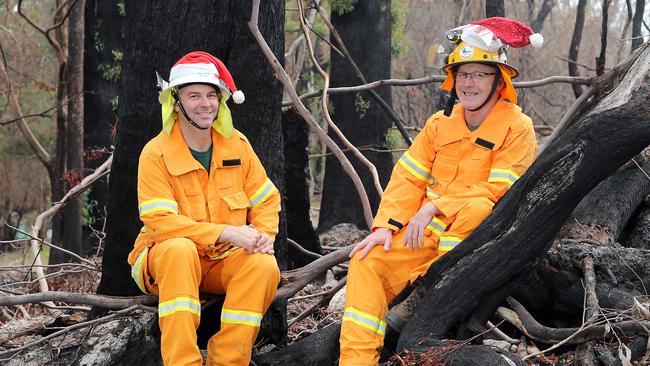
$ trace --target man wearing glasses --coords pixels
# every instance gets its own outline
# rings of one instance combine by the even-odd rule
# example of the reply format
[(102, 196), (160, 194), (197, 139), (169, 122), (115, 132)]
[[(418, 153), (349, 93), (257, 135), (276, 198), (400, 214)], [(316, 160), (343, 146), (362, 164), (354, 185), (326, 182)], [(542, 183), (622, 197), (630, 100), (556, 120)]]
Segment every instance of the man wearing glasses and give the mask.
[(524, 24), (504, 18), (489, 18), (484, 20), (450, 30), (447, 37), (455, 46), (443, 69), (448, 75), (440, 88), (451, 93), (446, 109), (431, 116), (412, 145), (396, 164), (373, 222), (372, 233), (355, 246), (350, 255), (351, 261), (347, 279), (347, 294), (340, 339), (341, 350), (340, 365), (377, 365), (386, 329), (384, 318), (388, 309), (388, 303), (408, 285), (424, 274), (432, 263), (461, 242), (490, 214), (494, 205), (534, 161), (537, 146), (532, 121), (516, 104), (517, 95), (511, 81), (519, 72), (507, 62), (506, 47), (541, 46), (543, 39)]

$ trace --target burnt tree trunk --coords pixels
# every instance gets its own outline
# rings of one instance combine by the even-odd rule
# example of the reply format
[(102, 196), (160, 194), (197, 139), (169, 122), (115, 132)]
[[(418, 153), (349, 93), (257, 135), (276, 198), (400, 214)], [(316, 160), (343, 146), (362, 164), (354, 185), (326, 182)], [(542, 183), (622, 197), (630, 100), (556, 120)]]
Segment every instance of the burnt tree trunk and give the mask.
[[(67, 85), (68, 109), (67, 120), (65, 131), (66, 169), (63, 176), (66, 183), (65, 190), (70, 190), (83, 179), (83, 125), (84, 83), (83, 79), (84, 53), (84, 0), (74, 3), (71, 9), (68, 21), (68, 51), (66, 81)], [(69, 200), (63, 208), (63, 235), (61, 247), (77, 254), (82, 254), (82, 210), (83, 204), (81, 195)], [(60, 251), (52, 251), (49, 261), (50, 264), (55, 264), (73, 261), (71, 257)]]
[(644, 42), (644, 38), (641, 31), (642, 27), (645, 4), (645, 0), (635, 0), (635, 9), (634, 16), (632, 22), (632, 37), (631, 50), (632, 52), (638, 48)]
[(602, 182), (581, 201), (560, 231), (559, 238), (592, 238), (607, 244), (612, 244), (617, 242), (624, 228), (636, 210), (650, 192), (650, 180), (644, 172), (650, 171), (650, 162), (646, 162), (640, 168), (633, 164), (628, 164), (626, 168), (618, 171)]
[[(579, 0), (576, 10), (576, 18), (569, 51), (568, 70), (570, 76), (580, 76), (578, 69), (578, 57), (585, 17), (585, 11), (587, 0)], [(581, 95), (583, 91), (581, 86), (576, 84), (571, 84), (576, 99)]]
[[(238, 87), (246, 93), (246, 102), (240, 106), (231, 105), (234, 125), (247, 136), (266, 169), (269, 177), (282, 193), (284, 186), (283, 150), (276, 147), (282, 146), (280, 115), (282, 90), (246, 26), (251, 10), (251, 1), (222, 1), (217, 8), (213, 2), (205, 0), (188, 3), (176, 0), (163, 2), (149, 0), (126, 3), (124, 58), (119, 90), (120, 100), (118, 111), (120, 123), (117, 133), (117, 142), (109, 188), (109, 199), (102, 279), (96, 292), (109, 295), (131, 295), (139, 292), (132, 280), (126, 258), (142, 225), (137, 212), (137, 172), (138, 158), (143, 146), (161, 130), (160, 109), (157, 98), (155, 71), (160, 72), (167, 79), (170, 68), (182, 55), (195, 50), (204, 50), (215, 55), (225, 63), (233, 75)], [(279, 56), (283, 54), (284, 1), (264, 1), (261, 10), (260, 30), (275, 53)], [(285, 305), (281, 303), (273, 306), (269, 313), (272, 322), (265, 321), (260, 335), (271, 342), (282, 343), (286, 333)], [(280, 232), (276, 241), (276, 256), (282, 269), (286, 268), (286, 231), (282, 214)]]
[[(650, 59), (648, 55), (650, 47), (645, 46), (618, 86), (598, 102), (595, 107), (582, 117), (563, 135), (551, 144), (524, 175), (496, 205), (492, 214), (462, 243), (431, 266), (423, 280), (429, 289), (402, 332), (397, 349), (413, 348), (421, 338), (444, 338), (455, 328), (460, 328), (476, 314), (492, 314), (498, 304), (521, 276), (548, 250), (556, 233), (578, 203), (593, 187), (650, 144), (650, 105), (646, 102), (650, 95), (650, 85), (646, 82), (650, 75)], [(479, 324), (484, 324), (486, 318), (477, 318)]]
[(505, 9), (504, 0), (486, 0), (486, 17), (505, 17)]
[[(86, 0), (85, 17), (85, 35), (84, 84), (86, 92), (84, 96), (84, 146), (86, 153), (84, 165), (86, 169), (95, 169), (103, 163), (109, 155), (112, 143), (112, 129), (117, 122), (118, 82), (120, 76), (123, 45), (123, 37), (124, 15), (120, 13), (116, 1)], [(108, 197), (108, 177), (94, 183), (88, 194), (89, 199), (97, 204), (89, 208), (89, 213), (94, 220), (93, 227), (100, 229), (104, 227)], [(94, 253), (99, 242), (95, 236), (91, 235), (90, 227), (84, 226), (84, 250), (86, 254)]]
[[(282, 114), (282, 127), (284, 142), (285, 170), (285, 191), (284, 198), (287, 221), (287, 237), (295, 241), (311, 252), (322, 254), (322, 250), (319, 239), (314, 230), (310, 216), (309, 173), (309, 160), (307, 148), (309, 140), (309, 127), (294, 110), (290, 109)], [(312, 261), (313, 259), (301, 253), (292, 246), (288, 246), (288, 269), (293, 269), (301, 267)]]
[[(391, 26), (390, 1), (386, 0), (356, 2), (351, 12), (343, 14), (332, 12), (332, 23), (339, 33), (352, 57), (368, 81), (390, 78), (391, 46)], [(340, 94), (332, 95), (332, 119), (351, 143), (357, 147), (371, 148), (381, 150), (385, 149), (387, 132), (392, 125), (392, 121), (380, 104), (367, 92), (351, 94)], [(319, 221), (318, 231), (326, 230), (339, 223), (355, 223), (359, 228), (367, 229), (360, 200), (350, 179), (335, 156), (329, 155), (326, 160), (325, 174)], [(335, 52), (331, 54), (331, 87), (355, 85), (359, 82), (348, 62)], [(346, 152), (347, 156), (350, 160), (367, 190), (373, 213), (378, 206), (380, 199), (369, 171), (352, 153)], [(391, 153), (363, 150), (361, 151), (376, 167), (382, 186), (386, 186), (393, 164)], [(390, 89), (382, 88), (376, 92), (390, 105), (391, 101)], [(331, 130), (329, 135), (344, 149), (346, 149)]]

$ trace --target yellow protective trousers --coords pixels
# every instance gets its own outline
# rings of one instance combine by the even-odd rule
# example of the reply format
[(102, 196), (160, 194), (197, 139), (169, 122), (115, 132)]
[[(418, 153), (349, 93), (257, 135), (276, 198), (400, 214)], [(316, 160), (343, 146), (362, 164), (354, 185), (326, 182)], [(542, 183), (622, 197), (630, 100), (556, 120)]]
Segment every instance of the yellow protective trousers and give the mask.
[(280, 277), (279, 271), (275, 257), (267, 254), (248, 254), (242, 249), (237, 249), (221, 260), (215, 261), (199, 255), (195, 243), (185, 238), (172, 238), (156, 244), (144, 253), (147, 267), (141, 266), (140, 270), (144, 271), (144, 281), (147, 292), (159, 295), (159, 321), (161, 332), (161, 351), (165, 366), (191, 365), (202, 366), (202, 358), (198, 348), (196, 330), (199, 324), (201, 309), (199, 299), (199, 291), (209, 293), (226, 294), (221, 316), (221, 330), (209, 340), (208, 344), (206, 365), (249, 365), (253, 343), (258, 333), (263, 315), (273, 299)]
[(390, 250), (386, 253), (380, 245), (372, 249), (363, 260), (359, 260), (358, 252), (351, 260), (348, 272), (345, 309), (340, 336), (340, 366), (359, 365), (377, 365), (386, 330), (386, 324), (383, 320), (388, 310), (388, 303), (410, 283), (425, 273), (432, 263), (454, 247), (474, 230), (492, 210), (493, 204), (488, 198), (479, 197), (469, 199), (456, 216), (451, 218), (439, 217), (434, 218), (425, 233), (425, 246), (411, 252), (409, 247), (404, 245), (405, 228), (394, 234)]

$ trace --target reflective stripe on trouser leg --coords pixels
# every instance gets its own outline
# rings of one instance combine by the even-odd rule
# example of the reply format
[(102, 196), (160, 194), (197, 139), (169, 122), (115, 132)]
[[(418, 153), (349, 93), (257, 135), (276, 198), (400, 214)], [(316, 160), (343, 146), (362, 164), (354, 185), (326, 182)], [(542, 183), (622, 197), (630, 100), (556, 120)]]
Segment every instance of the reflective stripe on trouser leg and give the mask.
[(204, 279), (200, 287), (202, 291), (214, 293), (226, 293), (221, 315), (221, 330), (208, 341), (208, 356), (206, 362), (206, 366), (221, 365), (249, 365), (253, 343), (259, 331), (263, 315), (273, 299), (280, 279), (279, 270), (274, 256), (266, 254), (248, 254), (240, 248), (218, 262), (204, 263)]
[(377, 365), (382, 346), (386, 327), (383, 319), (387, 311), (387, 303), (408, 285), (412, 271), (430, 259), (436, 256), (435, 241), (432, 236), (425, 237), (425, 246), (417, 251), (413, 251), (402, 245), (406, 230), (402, 230), (393, 236), (393, 244), (387, 254), (381, 246), (377, 246), (362, 260), (358, 260), (359, 254), (355, 255), (350, 263), (347, 280), (345, 312), (341, 327), (340, 343), (341, 347), (340, 365)]
[(201, 273), (199, 257), (194, 243), (188, 239), (182, 238), (174, 238), (155, 245), (149, 250), (148, 259), (149, 270), (158, 285), (151, 289), (159, 295), (159, 321), (161, 332), (161, 351), (163, 359), (165, 365), (202, 365), (202, 359), (196, 341), (196, 330), (198, 326), (200, 317), (200, 304), (198, 296)]
[(463, 240), (472, 233), (491, 212), (494, 203), (487, 198), (477, 197), (468, 199), (465, 205), (457, 214), (454, 220), (440, 238), (439, 250), (445, 252), (454, 249)]

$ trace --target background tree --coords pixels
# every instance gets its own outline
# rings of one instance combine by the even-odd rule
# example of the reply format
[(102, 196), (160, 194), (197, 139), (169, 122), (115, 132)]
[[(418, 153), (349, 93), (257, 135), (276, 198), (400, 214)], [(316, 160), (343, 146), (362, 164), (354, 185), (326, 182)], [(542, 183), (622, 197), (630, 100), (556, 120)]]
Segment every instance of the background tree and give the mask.
[[(390, 78), (391, 30), (391, 1), (382, 0), (369, 2), (363, 1), (355, 3), (353, 9), (333, 8), (331, 17), (333, 25), (343, 39), (352, 59), (368, 81)], [(383, 108), (366, 92), (352, 94), (333, 95), (331, 99), (333, 108), (332, 118), (351, 143), (362, 148), (362, 152), (376, 167), (383, 186), (387, 183), (393, 164), (391, 154), (380, 151), (386, 149), (386, 133), (392, 125), (392, 121)], [(350, 179), (343, 171), (337, 159), (329, 154), (326, 163), (318, 230), (325, 230), (336, 224), (346, 222), (355, 224), (361, 228), (367, 228), (359, 198)], [(360, 82), (349, 62), (336, 52), (331, 52), (331, 87), (352, 85)], [(374, 183), (367, 167), (360, 162), (351, 152), (346, 154), (359, 174), (366, 187), (374, 187)], [(380, 197), (375, 188), (367, 190), (373, 211), (378, 207)], [(376, 92), (390, 105), (391, 101), (390, 90), (384, 88)], [(334, 133), (330, 132), (330, 136), (341, 146), (343, 146)], [(336, 44), (335, 38), (331, 37), (330, 42)]]
[[(84, 70), (84, 125), (85, 171), (93, 170), (103, 163), (110, 153), (113, 128), (117, 123), (118, 83), (121, 72), (121, 63), (123, 55), (124, 2), (116, 0), (106, 1), (86, 0), (85, 17), (85, 47)], [(108, 179), (105, 178), (95, 183), (87, 195), (84, 219), (84, 253), (94, 252), (99, 243), (96, 235), (92, 235), (91, 227), (100, 231), (104, 226), (108, 196)]]

